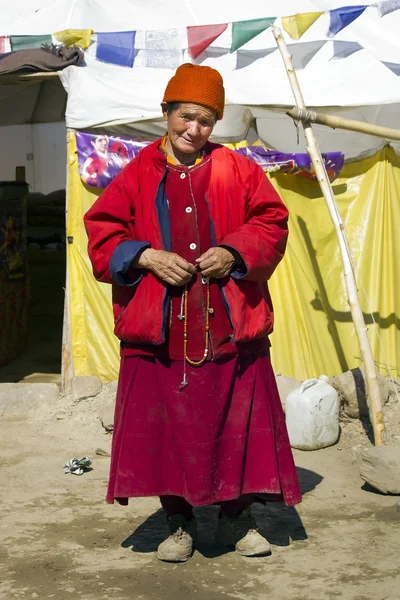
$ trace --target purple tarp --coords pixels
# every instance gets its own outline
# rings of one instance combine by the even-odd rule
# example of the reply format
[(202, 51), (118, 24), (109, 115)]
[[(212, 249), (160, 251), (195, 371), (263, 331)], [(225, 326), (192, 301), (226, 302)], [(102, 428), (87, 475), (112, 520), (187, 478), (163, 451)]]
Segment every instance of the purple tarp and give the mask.
[[(76, 136), (78, 155), (79, 173), (82, 179), (87, 185), (98, 188), (105, 188), (118, 174), (149, 142), (139, 142), (129, 139), (107, 136), (103, 134), (98, 135), (76, 132)], [(280, 171), (315, 179), (314, 173), (310, 158), (307, 154), (287, 154), (271, 150), (267, 150), (261, 146), (252, 146), (235, 150), (253, 160), (266, 171)], [(332, 182), (339, 175), (344, 163), (344, 154), (339, 152), (323, 154), (324, 161), (329, 178)]]

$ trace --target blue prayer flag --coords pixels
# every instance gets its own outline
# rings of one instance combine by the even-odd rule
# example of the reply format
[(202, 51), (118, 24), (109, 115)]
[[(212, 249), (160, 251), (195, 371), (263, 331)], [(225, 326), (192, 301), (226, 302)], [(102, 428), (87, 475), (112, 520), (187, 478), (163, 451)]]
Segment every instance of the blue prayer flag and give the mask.
[(343, 29), (350, 24), (362, 14), (368, 6), (366, 4), (361, 6), (348, 6), (335, 9), (330, 11), (330, 23), (328, 35), (330, 37), (332, 37)]
[(127, 32), (99, 33), (97, 35), (97, 41), (96, 58), (104, 62), (123, 66), (132, 67), (134, 63), (135, 55), (135, 41), (136, 31), (125, 31)]

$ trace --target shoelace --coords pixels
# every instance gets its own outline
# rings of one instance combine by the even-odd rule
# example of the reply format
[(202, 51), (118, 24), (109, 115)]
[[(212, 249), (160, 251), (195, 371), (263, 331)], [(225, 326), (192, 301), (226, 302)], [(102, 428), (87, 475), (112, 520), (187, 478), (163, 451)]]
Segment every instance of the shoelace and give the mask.
[(179, 527), (173, 534), (172, 532), (172, 536), (177, 539), (182, 539), (184, 533), (185, 533), (181, 526)]

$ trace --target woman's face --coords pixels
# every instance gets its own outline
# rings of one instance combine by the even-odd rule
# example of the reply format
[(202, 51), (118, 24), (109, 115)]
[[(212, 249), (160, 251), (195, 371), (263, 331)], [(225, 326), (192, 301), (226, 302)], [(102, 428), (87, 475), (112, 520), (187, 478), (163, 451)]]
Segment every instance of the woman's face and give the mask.
[(211, 134), (216, 122), (216, 113), (210, 108), (196, 104), (186, 103), (182, 103), (179, 108), (170, 113), (164, 112), (164, 118), (167, 122), (168, 130), (168, 136), (171, 144), (179, 151), (185, 154), (192, 154), (197, 152), (204, 146)]

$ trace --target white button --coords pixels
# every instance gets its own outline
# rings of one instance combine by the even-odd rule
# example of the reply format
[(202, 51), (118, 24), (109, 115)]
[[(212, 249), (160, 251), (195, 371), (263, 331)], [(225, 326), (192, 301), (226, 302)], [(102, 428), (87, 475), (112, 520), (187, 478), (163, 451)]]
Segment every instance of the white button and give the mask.
[(207, 278), (202, 277), (202, 284), (204, 285), (208, 283), (208, 282)]
[(186, 212), (187, 213), (191, 213), (192, 211), (192, 207), (189, 206), (185, 208)]
[(187, 176), (186, 175), (183, 171), (180, 176), (181, 179), (183, 179)]
[(195, 243), (191, 243), (190, 245), (190, 249), (193, 250), (197, 249), (196, 248), (196, 244)]

